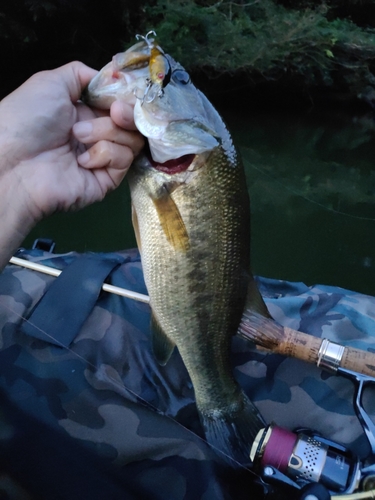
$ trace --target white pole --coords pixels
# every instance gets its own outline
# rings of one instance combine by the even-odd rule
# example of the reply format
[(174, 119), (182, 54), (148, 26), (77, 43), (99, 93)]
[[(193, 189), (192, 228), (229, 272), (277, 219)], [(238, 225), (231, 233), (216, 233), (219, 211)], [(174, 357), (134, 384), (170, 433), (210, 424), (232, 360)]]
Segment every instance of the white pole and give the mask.
[[(27, 260), (16, 257), (12, 257), (10, 260), (10, 263), (16, 265), (56, 277), (60, 275), (62, 271), (51, 267), (40, 264), (36, 262), (32, 262)], [(111, 293), (119, 295), (124, 297), (133, 299), (144, 303), (149, 304), (149, 296), (135, 292), (122, 288), (104, 283), (101, 290)]]

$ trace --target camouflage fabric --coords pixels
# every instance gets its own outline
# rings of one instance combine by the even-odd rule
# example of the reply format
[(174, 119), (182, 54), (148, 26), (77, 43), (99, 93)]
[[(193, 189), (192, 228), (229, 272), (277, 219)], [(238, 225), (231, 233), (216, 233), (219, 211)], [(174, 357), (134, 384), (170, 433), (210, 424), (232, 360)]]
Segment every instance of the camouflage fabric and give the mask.
[[(159, 366), (153, 357), (149, 327), (150, 311), (147, 304), (102, 292), (80, 329), (79, 333), (66, 348), (57, 344), (53, 330), (43, 340), (24, 334), (22, 327), (55, 278), (9, 264), (0, 276), (0, 387), (11, 403), (28, 418), (36, 420), (60, 436), (68, 436), (101, 459), (114, 464), (128, 487), (126, 498), (133, 498), (130, 493), (135, 488), (140, 498), (191, 499), (249, 498), (249, 492), (257, 493), (253, 473), (247, 470), (232, 471), (205, 442), (195, 406), (192, 385), (177, 350), (165, 367)], [(367, 442), (352, 407), (353, 389), (351, 381), (324, 373), (314, 366), (273, 354), (264, 354), (237, 336), (233, 341), (233, 364), (235, 376), (250, 398), (255, 402), (265, 419), (292, 430), (298, 427), (308, 427), (349, 447), (362, 458), (368, 454)], [(375, 298), (338, 288), (323, 286), (308, 287), (303, 284), (262, 278), (258, 278), (258, 284), (272, 315), (282, 324), (316, 336), (323, 336), (346, 345), (371, 350), (375, 319)], [(146, 294), (139, 255), (136, 249), (117, 253), (123, 261), (111, 274), (109, 280), (111, 284)], [(77, 258), (77, 253), (55, 255), (34, 250), (22, 253), (21, 257), (63, 269)], [(365, 401), (368, 412), (375, 416), (375, 404), (369, 387)], [(50, 492), (45, 498), (56, 498)]]

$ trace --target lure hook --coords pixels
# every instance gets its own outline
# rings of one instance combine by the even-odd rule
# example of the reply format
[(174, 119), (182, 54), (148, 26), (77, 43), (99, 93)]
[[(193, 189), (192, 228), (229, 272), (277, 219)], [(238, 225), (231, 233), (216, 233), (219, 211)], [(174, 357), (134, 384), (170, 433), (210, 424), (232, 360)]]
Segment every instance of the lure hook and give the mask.
[(163, 88), (159, 85), (154, 83), (149, 79), (148, 78), (146, 88), (143, 93), (143, 95), (139, 95), (139, 88), (134, 88), (133, 93), (136, 98), (137, 99), (141, 101), (141, 107), (146, 101), (146, 103), (150, 103), (155, 100), (156, 97), (162, 97), (164, 93), (164, 92)]
[(136, 39), (139, 40), (144, 40), (148, 47), (150, 48), (154, 47), (153, 46), (154, 39), (149, 40), (149, 36), (152, 35), (155, 37), (157, 36), (155, 31), (151, 30), (145, 36), (138, 34), (136, 34)]

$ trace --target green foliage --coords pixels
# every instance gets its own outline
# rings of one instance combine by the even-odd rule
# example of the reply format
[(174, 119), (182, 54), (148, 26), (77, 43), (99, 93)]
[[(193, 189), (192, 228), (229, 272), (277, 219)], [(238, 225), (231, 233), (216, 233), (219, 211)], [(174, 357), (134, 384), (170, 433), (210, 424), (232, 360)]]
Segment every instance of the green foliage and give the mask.
[(145, 28), (155, 29), (165, 50), (170, 53), (190, 70), (203, 69), (210, 74), (233, 73), (240, 71), (269, 80), (281, 78), (285, 74), (301, 77), (306, 84), (332, 85), (338, 78), (339, 83), (351, 86), (375, 83), (369, 66), (375, 62), (375, 30), (360, 28), (348, 19), (328, 19), (329, 8), (324, 5), (314, 8), (303, 7), (299, 10), (285, 7), (271, 0), (238, 1), (182, 0), (158, 0), (146, 7), (146, 17)]
[[(8, 81), (2, 83), (5, 91), (33, 72), (58, 65), (77, 58), (97, 68), (103, 66), (113, 54), (130, 45), (135, 39), (135, 34), (155, 30), (163, 48), (192, 72), (202, 72), (212, 78), (224, 75), (245, 77), (255, 84), (263, 82), (292, 82), (295, 89), (316, 86), (342, 90), (356, 96), (367, 86), (375, 86), (375, 29), (360, 27), (375, 17), (375, 6), (372, 0), (328, 0), (324, 3), (314, 0), (140, 0), (136, 2), (129, 0), (92, 0), (14, 0), (0, 5), (0, 57), (3, 66), (8, 68), (8, 78), (15, 78), (14, 84)], [(349, 19), (356, 19), (358, 24)]]

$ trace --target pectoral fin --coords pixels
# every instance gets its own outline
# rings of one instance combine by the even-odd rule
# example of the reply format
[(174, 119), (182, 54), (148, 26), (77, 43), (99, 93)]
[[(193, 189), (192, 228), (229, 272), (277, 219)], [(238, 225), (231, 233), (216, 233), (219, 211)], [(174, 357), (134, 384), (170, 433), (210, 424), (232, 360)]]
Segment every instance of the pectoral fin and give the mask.
[(163, 366), (167, 363), (171, 356), (175, 345), (166, 335), (152, 313), (151, 320), (151, 327), (153, 334), (153, 351), (156, 358), (159, 364)]
[(185, 252), (189, 249), (190, 245), (189, 238), (185, 225), (178, 208), (170, 194), (165, 186), (163, 186), (160, 196), (153, 198), (153, 202), (157, 211), (160, 223), (167, 239), (174, 249), (178, 251)]

